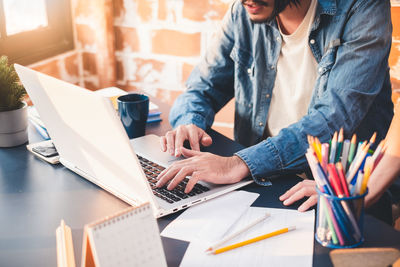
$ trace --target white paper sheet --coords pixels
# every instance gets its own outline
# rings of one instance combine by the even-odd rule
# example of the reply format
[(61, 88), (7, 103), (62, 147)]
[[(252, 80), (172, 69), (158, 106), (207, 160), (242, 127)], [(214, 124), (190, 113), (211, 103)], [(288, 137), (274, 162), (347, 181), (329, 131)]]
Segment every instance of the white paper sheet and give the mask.
[(295, 210), (250, 207), (248, 210), (231, 229), (228, 234), (235, 232), (266, 213), (267, 212), (271, 214), (269, 218), (227, 243), (226, 245), (232, 244), (271, 232), (289, 226), (297, 226), (295, 230), (238, 248), (216, 255), (209, 255), (205, 251), (211, 244), (202, 240), (193, 240), (190, 244), (185, 254), (180, 266), (200, 267), (215, 266), (221, 267), (226, 266), (278, 266), (282, 267), (287, 266), (312, 266), (313, 256), (314, 232), (314, 211), (304, 212), (302, 213)]
[(234, 191), (229, 193), (195, 206), (191, 207), (184, 212), (176, 219), (172, 222), (162, 231), (161, 236), (187, 241), (197, 240), (201, 240), (205, 242), (214, 242), (223, 236), (229, 229), (246, 211), (254, 201), (258, 198), (259, 194), (243, 191)]

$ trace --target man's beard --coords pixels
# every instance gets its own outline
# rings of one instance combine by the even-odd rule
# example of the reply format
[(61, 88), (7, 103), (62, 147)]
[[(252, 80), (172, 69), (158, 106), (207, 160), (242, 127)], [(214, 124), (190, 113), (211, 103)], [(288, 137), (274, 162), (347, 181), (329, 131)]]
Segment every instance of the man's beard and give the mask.
[[(290, 0), (275, 0), (273, 10), (270, 16), (262, 20), (253, 20), (254, 23), (265, 23), (269, 22), (273, 20), (290, 4)], [(253, 3), (258, 4), (264, 6), (268, 6), (271, 5), (261, 0), (252, 0)], [(242, 5), (245, 5), (248, 0), (241, 0)]]

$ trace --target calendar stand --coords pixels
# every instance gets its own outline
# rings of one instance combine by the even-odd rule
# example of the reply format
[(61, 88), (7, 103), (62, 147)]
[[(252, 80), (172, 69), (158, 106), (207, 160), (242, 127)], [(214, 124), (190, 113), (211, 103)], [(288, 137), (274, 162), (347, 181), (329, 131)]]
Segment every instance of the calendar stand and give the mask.
[(167, 266), (157, 223), (153, 215), (151, 207), (148, 202), (137, 207), (131, 207), (123, 211), (90, 224), (86, 225), (84, 231), (82, 255), (82, 266), (89, 267), (102, 266), (151, 266), (149, 267)]

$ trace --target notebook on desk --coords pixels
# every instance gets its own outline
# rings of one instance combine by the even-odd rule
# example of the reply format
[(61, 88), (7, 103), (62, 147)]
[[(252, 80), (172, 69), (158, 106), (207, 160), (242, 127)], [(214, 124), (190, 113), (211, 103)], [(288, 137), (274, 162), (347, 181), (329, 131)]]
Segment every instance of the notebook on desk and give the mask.
[[(147, 135), (130, 141), (121, 122), (109, 99), (82, 88), (35, 71), (15, 63), (15, 68), (21, 80), (45, 125), (60, 156), (60, 161), (64, 166), (130, 204), (135, 206), (147, 202), (151, 202), (155, 217), (160, 217), (231, 191), (251, 183), (251, 181), (246, 180), (230, 185), (216, 185), (200, 181), (191, 194), (184, 194), (182, 190), (184, 183), (175, 190), (171, 191), (155, 188), (155, 179), (160, 171), (179, 159), (162, 152), (159, 146), (159, 137), (154, 135)], [(232, 141), (232, 145), (236, 144)]]

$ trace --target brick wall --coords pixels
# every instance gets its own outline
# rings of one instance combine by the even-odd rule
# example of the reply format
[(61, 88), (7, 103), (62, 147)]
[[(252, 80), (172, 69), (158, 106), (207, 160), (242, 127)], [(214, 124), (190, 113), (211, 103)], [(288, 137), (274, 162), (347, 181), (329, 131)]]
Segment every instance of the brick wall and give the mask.
[[(205, 1), (191, 0), (116, 0), (114, 4), (114, 27), (116, 47), (117, 81), (117, 86), (128, 89), (139, 89), (156, 96), (171, 104), (185, 89), (184, 84), (195, 64), (199, 61), (200, 57), (205, 51), (211, 37), (220, 24), (220, 22), (228, 8), (231, 0), (209, 0)], [(231, 104), (217, 115), (214, 127), (228, 136), (232, 137), (233, 115), (233, 104)]]
[(30, 65), (30, 67), (38, 71), (69, 82), (75, 84), (79, 85), (83, 85), (82, 81), (82, 77), (80, 53), (75, 50), (44, 60), (34, 64)]

